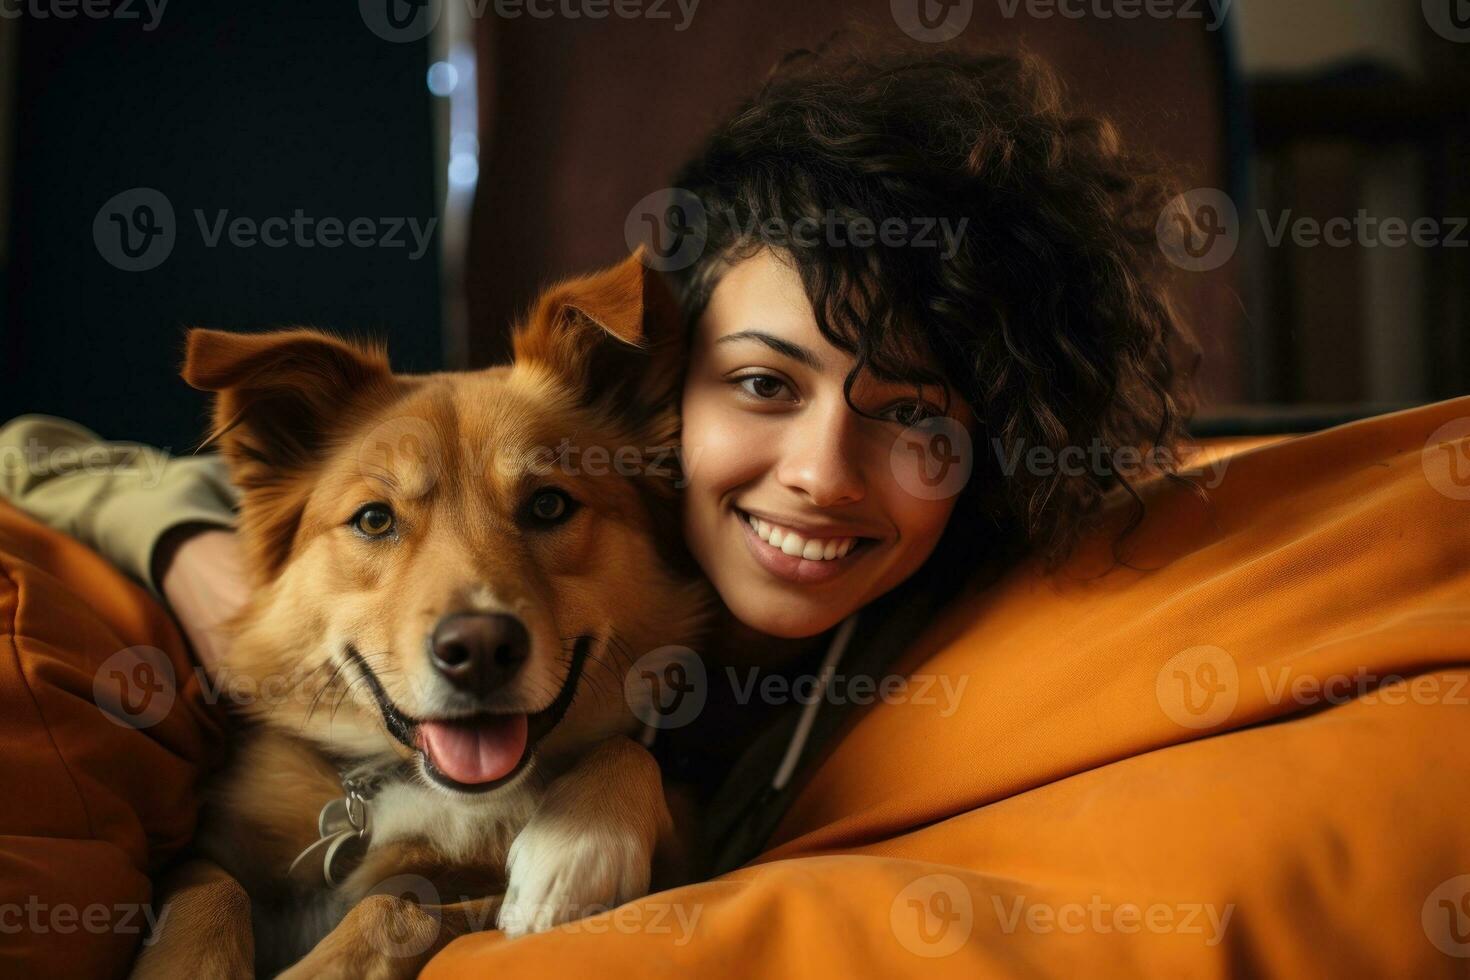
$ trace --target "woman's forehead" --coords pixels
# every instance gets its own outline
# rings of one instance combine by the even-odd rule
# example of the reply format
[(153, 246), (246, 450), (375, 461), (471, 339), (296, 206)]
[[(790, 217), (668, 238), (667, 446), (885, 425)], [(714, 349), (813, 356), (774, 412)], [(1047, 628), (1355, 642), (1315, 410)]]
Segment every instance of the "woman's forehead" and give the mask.
[[(728, 266), (696, 326), (698, 344), (708, 350), (739, 352), (760, 346), (819, 371), (847, 375), (856, 361), (854, 352), (840, 348), (823, 335), (800, 274), (791, 260), (768, 249)], [(862, 376), (868, 383), (913, 385), (943, 374), (942, 369), (925, 350), (917, 334), (905, 342), (877, 344)]]

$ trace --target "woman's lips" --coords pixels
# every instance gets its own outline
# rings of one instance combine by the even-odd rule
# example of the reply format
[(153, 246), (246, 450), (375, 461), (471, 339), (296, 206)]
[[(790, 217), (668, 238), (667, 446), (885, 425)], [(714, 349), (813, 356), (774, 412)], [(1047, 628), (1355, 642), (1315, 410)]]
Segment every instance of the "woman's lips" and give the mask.
[(825, 582), (844, 574), (858, 558), (864, 555), (873, 542), (865, 538), (860, 539), (843, 558), (809, 560), (797, 555), (790, 555), (762, 540), (745, 513), (737, 508), (731, 511), (742, 529), (745, 541), (753, 557), (766, 571), (783, 580), (804, 584), (811, 584)]

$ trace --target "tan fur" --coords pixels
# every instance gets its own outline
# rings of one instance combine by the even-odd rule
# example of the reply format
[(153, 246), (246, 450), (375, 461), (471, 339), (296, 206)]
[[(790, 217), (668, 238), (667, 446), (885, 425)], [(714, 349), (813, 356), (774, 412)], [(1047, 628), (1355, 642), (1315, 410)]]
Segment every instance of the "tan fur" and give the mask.
[[(653, 450), (676, 437), (680, 326), (657, 278), (634, 256), (610, 270), (552, 287), (517, 333), (515, 364), (467, 373), (395, 376), (381, 349), (302, 330), (244, 336), (191, 331), (185, 378), (217, 394), (213, 433), (243, 494), (239, 527), (257, 588), (237, 620), (223, 680), (263, 694), (243, 708), (249, 726), (231, 767), (211, 792), (198, 849), (230, 874), (198, 864), (171, 884), (160, 934), (138, 962), (134, 976), (250, 976), (250, 902), (276, 902), (290, 860), (316, 838), (317, 812), (339, 793), (339, 762), (416, 756), (387, 731), (383, 715), (345, 650), (356, 649), (402, 714), (416, 718), (453, 716), (454, 694), (435, 686), (425, 641), (441, 616), (465, 612), (506, 612), (520, 617), (532, 636), (531, 657), (492, 710), (537, 712), (553, 701), (567, 679), (573, 637), (596, 636), (572, 706), (540, 743), (523, 778), (479, 796), (403, 784), (374, 800), (383, 826), (366, 857), (337, 893), (292, 897), (317, 909), (330, 931), (285, 976), (409, 977), (454, 935), (492, 925), (516, 905), (523, 932), (582, 914), (588, 904), (623, 902), (648, 885), (647, 865), (669, 822), (656, 763), (628, 737), (637, 727), (622, 686), (630, 662), (657, 647), (694, 642), (709, 605), (705, 587), (670, 545), (675, 465), (654, 473), (570, 473), (546, 466), (558, 445)], [(553, 532), (525, 526), (526, 494), (544, 485), (560, 486), (584, 506)], [(364, 541), (345, 526), (361, 504), (391, 502), (401, 530), (394, 542)], [(377, 894), (380, 883), (406, 874), (428, 881), (441, 901), (428, 909), (397, 894)], [(254, 923), (256, 956), (292, 940)], [(313, 935), (310, 910), (293, 921)]]

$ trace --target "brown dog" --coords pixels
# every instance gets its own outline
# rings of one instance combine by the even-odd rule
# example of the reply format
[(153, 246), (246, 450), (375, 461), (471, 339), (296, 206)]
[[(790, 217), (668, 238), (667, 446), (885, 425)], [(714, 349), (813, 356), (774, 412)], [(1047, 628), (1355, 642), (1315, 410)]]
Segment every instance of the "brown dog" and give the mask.
[(234, 976), (385, 977), (412, 976), (445, 942), (466, 931), (498, 925), (512, 935), (538, 930), (647, 893), (653, 852), (669, 821), (657, 764), (631, 737), (637, 722), (622, 681), (633, 659), (662, 647), (693, 642), (707, 609), (707, 593), (675, 536), (677, 397), (683, 363), (679, 322), (671, 299), (636, 255), (607, 271), (551, 288), (516, 332), (514, 364), (475, 372), (396, 376), (382, 351), (306, 330), (244, 335), (192, 330), (184, 376), (196, 388), (216, 392), (213, 433), (242, 492), (239, 528), (256, 588), (234, 629), (226, 674), (257, 692), (235, 759), (211, 792), (198, 843), (201, 858), (176, 875), (155, 940), (139, 959), (134, 976)]

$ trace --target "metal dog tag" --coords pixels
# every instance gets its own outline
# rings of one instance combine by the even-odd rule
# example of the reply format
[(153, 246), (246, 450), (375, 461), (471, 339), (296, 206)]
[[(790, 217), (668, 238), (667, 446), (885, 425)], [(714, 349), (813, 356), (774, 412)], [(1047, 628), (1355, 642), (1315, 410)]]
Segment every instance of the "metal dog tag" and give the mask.
[(318, 823), (319, 839), (303, 850), (293, 861), (288, 871), (288, 877), (304, 885), (316, 887), (324, 883), (329, 887), (338, 887), (367, 850), (369, 823), (366, 801), (352, 793), (347, 797), (331, 799), (319, 812)]

